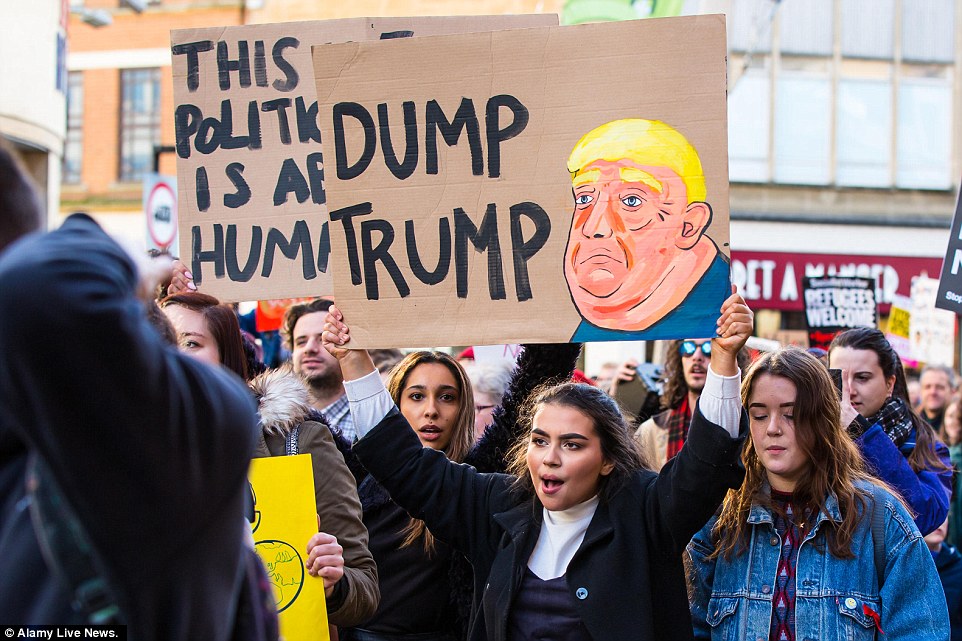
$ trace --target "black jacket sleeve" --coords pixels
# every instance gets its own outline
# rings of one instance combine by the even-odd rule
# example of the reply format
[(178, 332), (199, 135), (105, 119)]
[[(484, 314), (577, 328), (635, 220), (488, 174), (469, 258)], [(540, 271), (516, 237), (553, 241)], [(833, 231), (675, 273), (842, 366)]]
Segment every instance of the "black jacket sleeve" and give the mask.
[(353, 446), (354, 451), (363, 465), (388, 492), (393, 500), (415, 518), (423, 520), (432, 534), (468, 556), (490, 539), (494, 527), (489, 517), (512, 506), (509, 488), (513, 477), (499, 474), (482, 474), (470, 465), (451, 462), (443, 453), (422, 446), (416, 434), (402, 415), (394, 410)]
[(190, 547), (202, 521), (236, 509), (238, 541), (224, 541), (225, 547), (239, 546), (247, 468), (257, 432), (253, 401), (243, 382), (225, 370), (200, 363), (164, 344), (146, 319), (142, 302), (136, 298), (137, 272), (129, 257), (91, 218), (75, 214), (59, 230), (27, 239), (9, 249), (0, 260), (0, 403), (3, 421), (46, 460), (64, 493), (82, 517), (98, 550), (125, 549), (137, 543), (139, 554), (118, 554), (111, 560), (132, 575), (161, 572), (175, 552)]
[(740, 456), (748, 431), (748, 415), (742, 408), (738, 437), (732, 438), (726, 430), (706, 419), (697, 404), (687, 439), (679, 454), (665, 464), (659, 475), (651, 477), (645, 505), (646, 530), (651, 538), (654, 548), (674, 556), (682, 553), (690, 540), (707, 522), (718, 508), (728, 490), (739, 487), (745, 475)]

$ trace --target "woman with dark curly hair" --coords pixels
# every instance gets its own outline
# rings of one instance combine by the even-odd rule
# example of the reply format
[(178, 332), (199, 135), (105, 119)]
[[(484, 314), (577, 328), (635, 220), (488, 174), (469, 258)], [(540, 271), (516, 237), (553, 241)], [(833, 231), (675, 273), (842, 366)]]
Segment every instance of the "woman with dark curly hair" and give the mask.
[(751, 313), (736, 294), (723, 307), (714, 348), (718, 354), (693, 420), (687, 446), (659, 475), (645, 468), (616, 402), (596, 387), (571, 383), (549, 386), (534, 396), (519, 425), (525, 431), (514, 448), (514, 474), (481, 473), (471, 466), (457, 464), (421, 444), (402, 407), (400, 412), (364, 351), (344, 348), (350, 333), (336, 307), (330, 309), (322, 338), (325, 348), (340, 361), (360, 438), (353, 448), (363, 464), (401, 507), (470, 560), (474, 570), (474, 607), (468, 635), (470, 641), (547, 638), (581, 641), (592, 639), (690, 639), (692, 635), (681, 555), (685, 544), (715, 511), (727, 489), (739, 485), (743, 472), (738, 462), (746, 419), (736, 392), (740, 378), (735, 355), (752, 331)]

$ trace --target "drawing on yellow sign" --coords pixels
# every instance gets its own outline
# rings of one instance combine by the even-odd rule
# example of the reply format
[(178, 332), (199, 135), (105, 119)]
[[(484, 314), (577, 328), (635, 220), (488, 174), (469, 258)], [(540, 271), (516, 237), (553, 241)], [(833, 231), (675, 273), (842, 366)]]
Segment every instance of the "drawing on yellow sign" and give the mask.
[(280, 632), (285, 641), (329, 641), (323, 580), (308, 577), (305, 566), (305, 543), (318, 530), (314, 494), (313, 477), (310, 455), (303, 455), (256, 458), (252, 461), (249, 476), (254, 511), (252, 527), (256, 550), (264, 565), (271, 584), (280, 623)]
[(304, 562), (297, 550), (286, 542), (273, 540), (255, 542), (256, 550), (264, 561), (269, 578), (272, 583), (276, 606), (279, 613), (288, 608), (297, 598), (301, 591), (305, 576), (305, 567)]

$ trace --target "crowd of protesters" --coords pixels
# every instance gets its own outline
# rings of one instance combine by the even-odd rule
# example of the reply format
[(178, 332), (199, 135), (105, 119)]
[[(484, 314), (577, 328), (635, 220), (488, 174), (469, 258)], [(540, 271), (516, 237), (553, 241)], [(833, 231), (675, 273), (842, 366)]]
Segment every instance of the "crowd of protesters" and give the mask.
[[(360, 641), (763, 639), (957, 639), (962, 631), (962, 516), (955, 472), (962, 461), (961, 402), (951, 368), (931, 367), (920, 372), (918, 406), (898, 355), (879, 330), (857, 329), (838, 334), (822, 360), (797, 347), (750, 355), (753, 314), (736, 292), (719, 309), (717, 334), (667, 342), (660, 412), (642, 421), (613, 399), (619, 383), (634, 376), (635, 362), (611, 368), (611, 382), (599, 387), (576, 370), (580, 344), (526, 345), (514, 365), (465, 364), (445, 351), (349, 350), (351, 321), (328, 299), (290, 306), (267, 364), (234, 308), (198, 291), (184, 265), (152, 262), (123, 249), (88, 216), (72, 215), (58, 230), (42, 234), (40, 202), (9, 152), (0, 151), (0, 625), (122, 623), (135, 639), (275, 639), (280, 635), (270, 583), (250, 537), (251, 500), (246, 475), (251, 458), (311, 454), (318, 531), (302, 543), (307, 580), (323, 582), (331, 638)], [(828, 367), (842, 370), (842, 390), (835, 389)]]

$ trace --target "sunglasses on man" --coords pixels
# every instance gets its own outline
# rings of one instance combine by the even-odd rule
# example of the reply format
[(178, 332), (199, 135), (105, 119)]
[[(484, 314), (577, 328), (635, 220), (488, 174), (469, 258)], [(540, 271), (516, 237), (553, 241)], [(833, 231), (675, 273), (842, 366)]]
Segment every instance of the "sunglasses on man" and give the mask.
[(710, 357), (711, 353), (711, 341), (706, 341), (698, 345), (692, 340), (684, 340), (679, 346), (679, 353), (684, 357), (690, 357), (694, 355), (699, 348), (706, 357)]

